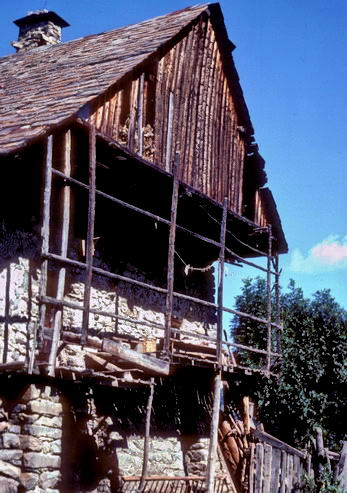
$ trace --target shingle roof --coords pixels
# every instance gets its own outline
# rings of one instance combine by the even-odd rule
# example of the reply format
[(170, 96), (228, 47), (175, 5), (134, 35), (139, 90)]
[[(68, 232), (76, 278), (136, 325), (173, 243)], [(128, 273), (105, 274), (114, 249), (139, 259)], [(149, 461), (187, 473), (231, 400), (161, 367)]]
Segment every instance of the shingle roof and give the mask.
[(179, 11), (136, 24), (107, 32), (82, 38), (58, 45), (35, 48), (29, 51), (17, 53), (0, 59), (0, 154), (5, 154), (23, 146), (29, 141), (45, 133), (52, 126), (60, 123), (78, 112), (80, 108), (100, 94), (150, 56), (208, 8), (208, 3)]

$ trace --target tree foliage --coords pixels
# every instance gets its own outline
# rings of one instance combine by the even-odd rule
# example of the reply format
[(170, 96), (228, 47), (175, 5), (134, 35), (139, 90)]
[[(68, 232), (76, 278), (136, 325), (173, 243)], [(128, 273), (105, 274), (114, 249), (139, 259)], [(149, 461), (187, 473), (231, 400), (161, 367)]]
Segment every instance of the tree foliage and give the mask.
[[(282, 344), (283, 359), (279, 368), (280, 378), (259, 377), (254, 388), (254, 396), (258, 401), (261, 418), (268, 430), (284, 440), (297, 446), (303, 446), (313, 433), (315, 426), (320, 425), (325, 433), (326, 446), (340, 450), (340, 441), (346, 437), (347, 391), (347, 313), (334, 299), (328, 290), (317, 291), (311, 299), (304, 297), (302, 289), (297, 287), (292, 280), (281, 299), (283, 325)], [(266, 285), (263, 279), (245, 279), (241, 295), (236, 298), (236, 309), (262, 317), (266, 317)], [(238, 342), (262, 348), (266, 348), (266, 326), (240, 317), (235, 317), (231, 324), (232, 337)], [(265, 364), (263, 358), (244, 351), (238, 355), (243, 362), (256, 368)]]

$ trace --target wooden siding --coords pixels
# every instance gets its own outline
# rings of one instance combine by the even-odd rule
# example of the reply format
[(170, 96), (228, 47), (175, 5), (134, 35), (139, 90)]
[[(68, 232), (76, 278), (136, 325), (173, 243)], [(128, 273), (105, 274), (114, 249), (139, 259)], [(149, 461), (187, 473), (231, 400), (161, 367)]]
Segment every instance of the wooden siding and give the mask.
[(155, 61), (148, 63), (144, 72), (112, 92), (108, 91), (103, 98), (99, 99), (89, 119), (100, 131), (125, 145), (132, 151), (140, 154), (147, 159), (170, 171), (171, 162), (175, 151), (181, 151), (181, 179), (185, 182), (219, 202), (223, 202), (224, 197), (228, 197), (230, 209), (242, 214), (242, 187), (245, 146), (228, 81), (224, 71), (222, 59), (211, 22), (207, 16), (202, 16), (186, 35), (169, 50)]

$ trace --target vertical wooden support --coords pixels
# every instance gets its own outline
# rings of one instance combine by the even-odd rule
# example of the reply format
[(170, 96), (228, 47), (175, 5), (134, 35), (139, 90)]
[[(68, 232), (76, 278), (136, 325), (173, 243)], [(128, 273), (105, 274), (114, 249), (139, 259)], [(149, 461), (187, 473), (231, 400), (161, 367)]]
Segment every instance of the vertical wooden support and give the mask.
[[(280, 293), (280, 278), (279, 261), (279, 257), (277, 253), (274, 257), (275, 280), (275, 305), (276, 303), (275, 310), (275, 321), (277, 326), (280, 326), (281, 324), (281, 316)], [(277, 327), (276, 329), (276, 352), (281, 353), (281, 330)]]
[(96, 183), (96, 144), (95, 127), (91, 125), (89, 128), (89, 193), (88, 216), (88, 226), (86, 246), (86, 265), (85, 280), (83, 314), (81, 344), (84, 345), (87, 341), (89, 322), (90, 296), (91, 294), (92, 272), (93, 264), (94, 242), (95, 210), (96, 194), (95, 195)]
[(224, 275), (225, 253), (226, 225), (227, 223), (228, 199), (224, 197), (223, 207), (223, 211), (220, 234), (220, 245), (221, 243), (219, 258), (219, 264), (218, 287), (218, 298), (217, 321), (217, 345), (216, 349), (217, 355), (217, 360), (220, 365), (222, 362), (222, 354), (223, 332), (223, 297)]
[(138, 89), (138, 100), (137, 104), (138, 108), (137, 122), (138, 136), (138, 152), (142, 157), (143, 153), (143, 117), (144, 95), (144, 88), (145, 76), (143, 72), (140, 77)]
[(285, 493), (288, 491), (287, 484), (288, 484), (287, 477), (287, 454), (284, 450), (281, 453), (281, 474), (280, 489), (280, 493)]
[(271, 298), (272, 294), (271, 281), (271, 270), (272, 264), (271, 266), (272, 252), (272, 229), (271, 225), (268, 225), (268, 244), (267, 267), (267, 366), (266, 364), (268, 376), (270, 374), (271, 366), (271, 361), (272, 339), (272, 324), (271, 326), (272, 318), (272, 305)]
[(254, 493), (254, 483), (255, 477), (254, 479), (255, 471), (255, 444), (251, 442), (250, 447), (250, 454), (249, 473), (248, 492), (250, 493)]
[[(43, 259), (41, 263), (40, 295), (41, 298), (47, 295), (48, 266), (48, 260), (44, 257), (49, 251), (50, 223), (50, 211), (52, 182), (52, 168), (53, 146), (53, 136), (49, 135), (46, 141), (45, 164), (44, 186), (43, 203), (43, 212), (41, 234), (42, 243), (41, 244), (41, 253)], [(46, 304), (41, 301), (40, 307), (39, 322), (41, 331), (44, 329), (46, 316)], [(28, 373), (32, 373), (35, 361), (36, 340), (33, 340), (32, 351), (29, 364)]]
[(316, 431), (316, 446), (317, 460), (318, 458), (317, 465), (317, 481), (319, 485), (320, 483), (321, 485), (323, 476), (324, 470), (324, 463), (325, 459), (324, 448), (323, 435), (321, 427), (317, 427), (315, 431)]
[[(63, 204), (61, 235), (61, 242), (60, 253), (63, 258), (67, 256), (69, 234), (70, 220), (70, 212), (71, 190), (70, 184), (65, 183), (62, 200)], [(56, 358), (60, 339), (62, 320), (63, 310), (61, 306), (55, 311), (54, 318), (52, 343), (49, 358), (49, 368), (48, 372), (51, 377), (55, 375)], [(67, 130), (64, 136), (63, 153), (63, 173), (69, 177), (71, 173), (71, 131)], [(62, 266), (59, 269), (56, 296), (56, 300), (63, 300), (64, 296), (66, 271), (66, 267)]]
[(168, 123), (166, 143), (165, 167), (166, 171), (171, 171), (170, 168), (171, 158), (173, 129), (173, 125), (174, 105), (174, 95), (172, 91), (170, 91), (169, 98), (168, 119)]
[(148, 463), (150, 444), (150, 425), (152, 409), (153, 404), (154, 388), (154, 378), (151, 378), (151, 382), (150, 391), (147, 404), (146, 415), (145, 432), (144, 445), (143, 460), (141, 477), (140, 482), (138, 489), (138, 493), (141, 493), (145, 488), (148, 469)]
[(274, 447), (272, 450), (272, 465), (270, 492), (273, 493), (277, 493), (279, 490), (280, 469), (281, 465), (281, 450), (277, 448)]
[(213, 409), (211, 424), (210, 439), (209, 447), (207, 464), (206, 483), (206, 493), (214, 493), (215, 474), (217, 453), (218, 437), (218, 432), (220, 412), (221, 397), (222, 377), (222, 373), (219, 368), (214, 378), (214, 386)]
[(174, 275), (175, 245), (177, 212), (179, 188), (179, 180), (178, 173), (180, 161), (180, 155), (177, 151), (173, 165), (173, 185), (171, 206), (170, 229), (169, 234), (168, 257), (167, 284), (166, 306), (165, 317), (165, 329), (164, 348), (164, 352), (169, 353), (170, 348), (171, 326), (171, 322), (173, 306)]

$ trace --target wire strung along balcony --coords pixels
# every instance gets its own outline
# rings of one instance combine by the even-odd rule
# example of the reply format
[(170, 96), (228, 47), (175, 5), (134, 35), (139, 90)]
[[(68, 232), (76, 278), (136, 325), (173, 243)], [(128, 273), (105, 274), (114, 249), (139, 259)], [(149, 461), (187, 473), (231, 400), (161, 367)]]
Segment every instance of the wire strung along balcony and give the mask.
[[(48, 360), (48, 373), (52, 376), (57, 375), (57, 354), (62, 343), (76, 343), (86, 348), (93, 344), (99, 350), (105, 349), (105, 341), (98, 345), (95, 340), (96, 333), (90, 322), (90, 315), (108, 318), (113, 323), (123, 322), (135, 327), (148, 327), (156, 330), (156, 343), (151, 355), (174, 364), (211, 366), (226, 371), (262, 372), (268, 375), (273, 374), (273, 363), (280, 360), (280, 337), (282, 329), (279, 308), (279, 283), (280, 273), (277, 253), (273, 251), (273, 237), (271, 225), (262, 228), (239, 216), (235, 219), (247, 222), (247, 227), (262, 237), (266, 249), (260, 249), (256, 244), (238, 239), (239, 243), (255, 256), (267, 257), (267, 267), (262, 266), (237, 252), (228, 239), (233, 237), (237, 239), (237, 232), (230, 230), (230, 218), (234, 219), (233, 213), (229, 210), (227, 198), (219, 208), (221, 213), (219, 219), (207, 212), (206, 219), (215, 222), (219, 228), (219, 238), (207, 236), (179, 223), (177, 214), (183, 185), (179, 179), (180, 156), (177, 152), (171, 173), (164, 172), (171, 185), (171, 202), (169, 218), (159, 215), (97, 187), (99, 169), (107, 167), (97, 155), (97, 135), (94, 127), (86, 124), (81, 125), (88, 133), (88, 152), (86, 158), (88, 165), (78, 162), (78, 167), (88, 169), (83, 176), (86, 180), (73, 173), (76, 167), (72, 150), (73, 130), (68, 127), (59, 141), (59, 159), (55, 158), (57, 144), (55, 134), (49, 135), (46, 141), (44, 195), (42, 214), (42, 231), (39, 334), (47, 331), (47, 311), (53, 314), (49, 329), (50, 345)], [(158, 285), (117, 272), (95, 262), (96, 208), (97, 199), (128, 211), (133, 216), (143, 217), (152, 224), (167, 228), (167, 251), (166, 286)], [(200, 243), (201, 252), (205, 248), (214, 248), (218, 262), (218, 279), (216, 300), (210, 300), (175, 290), (175, 260), (182, 258), (177, 249), (176, 239), (178, 234)], [(143, 289), (149, 293), (156, 293), (164, 299), (162, 310), (164, 317), (160, 320), (146, 320), (103, 309), (91, 303), (92, 284), (95, 276), (136, 288)], [(267, 317), (258, 317), (223, 305), (224, 267), (226, 259), (239, 266), (246, 265), (266, 274), (267, 298)], [(213, 335), (185, 329), (174, 323), (173, 305), (180, 300), (203, 308), (215, 313), (216, 329)], [(255, 347), (240, 343), (236, 340), (227, 340), (222, 318), (225, 313), (256, 322), (263, 326), (266, 342), (265, 347)], [(71, 237), (72, 204), (76, 205), (78, 189), (88, 195), (84, 211), (87, 215), (85, 250), (83, 258), (68, 255)], [(71, 271), (83, 273), (84, 294), (82, 303), (66, 298), (67, 279)], [(64, 313), (67, 309), (82, 313), (82, 324), (79, 331), (70, 331), (63, 323)], [(264, 363), (260, 368), (249, 367), (238, 360), (238, 350), (264, 358)], [(52, 231), (54, 204), (54, 191), (60, 189), (61, 214), (59, 230)], [(32, 373), (36, 365), (45, 366), (45, 361), (36, 358), (39, 352), (36, 333), (27, 369)], [(125, 339), (114, 333), (111, 338), (114, 343), (122, 344)], [(55, 289), (50, 286), (50, 276), (53, 268), (55, 277)], [(130, 343), (130, 349), (137, 349), (135, 336)], [(275, 293), (275, 307), (271, 306), (273, 289)], [(127, 156), (123, 153), (118, 159), (126, 160)], [(58, 161), (59, 166), (54, 166), (54, 161)], [(187, 190), (191, 195), (194, 190)], [(192, 268), (188, 264), (185, 269)]]

